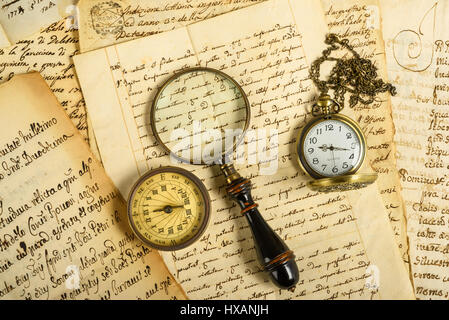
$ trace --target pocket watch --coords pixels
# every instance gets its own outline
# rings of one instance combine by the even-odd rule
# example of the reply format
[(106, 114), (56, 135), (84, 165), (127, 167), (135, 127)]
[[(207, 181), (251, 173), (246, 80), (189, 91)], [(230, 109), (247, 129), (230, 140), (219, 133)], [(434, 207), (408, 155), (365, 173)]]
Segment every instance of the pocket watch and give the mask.
[[(349, 103), (351, 108), (358, 103), (367, 104), (374, 102), (377, 93), (389, 91), (394, 96), (396, 87), (377, 78), (377, 67), (368, 59), (362, 58), (349, 44), (347, 39), (340, 40), (336, 34), (327, 34), (325, 41), (330, 46), (323, 51), (323, 55), (314, 61), (310, 69), (310, 77), (321, 93), (317, 101), (312, 107), (312, 114), (314, 118), (306, 124), (299, 134), (297, 141), (298, 162), (303, 169), (313, 180), (307, 184), (313, 190), (324, 192), (352, 190), (365, 187), (377, 180), (377, 173), (359, 173), (366, 156), (366, 140), (358, 123), (345, 115), (340, 114), (345, 102), (345, 94), (350, 92)], [(325, 60), (335, 63), (327, 80), (320, 80), (320, 67)], [(345, 55), (341, 58), (331, 57), (331, 53), (339, 49), (347, 49), (351, 54), (349, 58)], [(334, 92), (335, 99), (332, 99), (328, 93), (329, 89)]]
[(308, 186), (313, 190), (325, 192), (336, 191), (342, 191), (361, 188), (373, 183), (377, 179), (377, 174), (356, 174), (363, 164), (366, 154), (366, 141), (361, 128), (355, 121), (348, 117), (338, 113), (341, 109), (340, 105), (327, 94), (322, 94), (312, 109), (313, 118), (300, 132), (297, 141), (297, 152), (300, 165), (307, 174), (315, 180), (309, 182)]

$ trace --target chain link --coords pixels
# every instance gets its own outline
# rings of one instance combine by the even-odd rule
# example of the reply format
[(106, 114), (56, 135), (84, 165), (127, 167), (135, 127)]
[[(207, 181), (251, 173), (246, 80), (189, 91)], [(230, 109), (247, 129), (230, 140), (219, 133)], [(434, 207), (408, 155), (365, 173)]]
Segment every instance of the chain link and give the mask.
[[(337, 35), (331, 33), (326, 36), (325, 43), (330, 46), (323, 51), (323, 55), (312, 63), (310, 70), (310, 77), (314, 82), (318, 89), (323, 94), (327, 94), (330, 89), (333, 90), (335, 99), (343, 109), (346, 92), (350, 93), (349, 103), (350, 107), (354, 107), (358, 103), (369, 104), (375, 101), (375, 96), (379, 93), (388, 91), (392, 95), (396, 95), (396, 89), (391, 83), (386, 83), (381, 79), (377, 79), (377, 67), (369, 59), (361, 58), (349, 43), (348, 39), (344, 39), (340, 40)], [(336, 62), (330, 73), (329, 77), (326, 81), (320, 80), (320, 70), (321, 64), (326, 61)], [(344, 48), (352, 53), (352, 57), (346, 59), (336, 58), (330, 56), (332, 52), (341, 48)]]

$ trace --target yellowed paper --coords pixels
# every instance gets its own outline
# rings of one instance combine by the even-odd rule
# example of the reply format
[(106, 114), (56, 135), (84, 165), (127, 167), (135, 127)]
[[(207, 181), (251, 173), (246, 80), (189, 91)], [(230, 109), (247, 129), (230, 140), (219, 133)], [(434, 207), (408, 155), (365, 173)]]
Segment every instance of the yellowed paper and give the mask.
[(101, 156), (98, 147), (95, 135), (93, 129), (92, 123), (90, 118), (87, 114), (87, 132), (89, 145), (90, 147), (92, 152), (99, 161), (102, 162)]
[(63, 17), (68, 17), (67, 21), (68, 27), (74, 27), (76, 23), (77, 9), (75, 5), (78, 0), (51, 0), (35, 1), (19, 0), (15, 1), (11, 0), (2, 0), (0, 4), (0, 24), (11, 44), (30, 36), (38, 32), (42, 29), (53, 23), (60, 21)]
[(2, 26), (0, 24), (0, 48), (2, 48), (10, 46), (11, 44)]
[(447, 18), (449, 13), (449, 1), (385, 1), (381, 0), (382, 25), (386, 48), (388, 75), (390, 79), (398, 89), (398, 95), (392, 98), (394, 122), (396, 126), (397, 164), (403, 189), (402, 194), (406, 204), (408, 225), (408, 235), (410, 242), (410, 260), (416, 297), (420, 299), (449, 299), (449, 280), (447, 272), (449, 264), (448, 251), (447, 213), (449, 212), (448, 181), (449, 156), (448, 152), (449, 110), (447, 82), (449, 76), (448, 51), (449, 26)]
[(14, 45), (7, 48), (0, 49), (0, 83), (7, 81), (12, 78), (15, 74), (21, 74), (33, 71), (39, 71), (65, 110), (80, 133), (87, 139), (87, 122), (85, 104), (78, 81), (72, 59), (73, 55), (78, 52), (78, 35), (76, 30), (67, 29), (65, 20), (60, 21), (50, 25), (35, 35), (21, 40)]
[[(367, 155), (370, 164), (379, 175), (378, 182), (379, 190), (383, 201), (399, 247), (407, 269), (409, 268), (408, 243), (406, 229), (405, 210), (400, 192), (399, 176), (396, 169), (396, 164), (394, 138), (394, 126), (392, 116), (390, 94), (378, 94), (378, 100), (369, 105), (358, 104), (352, 109), (346, 107), (342, 112), (357, 120), (362, 127), (367, 140), (368, 151)], [(322, 0), (323, 7), (330, 32), (336, 33), (342, 38), (349, 39), (349, 42), (362, 57), (372, 60), (378, 68), (378, 76), (387, 81), (386, 63), (384, 52), (384, 44), (380, 27), (380, 10), (378, 0), (349, 1), (331, 0)]]
[[(321, 5), (316, 0), (298, 1), (277, 0), (265, 2), (186, 27), (75, 56), (75, 63), (92, 121), (105, 168), (123, 195), (127, 196), (134, 181), (150, 168), (171, 164), (170, 159), (156, 142), (149, 126), (149, 107), (157, 88), (176, 70), (187, 67), (200, 66), (220, 69), (239, 81), (248, 95), (252, 108), (251, 126), (256, 129), (279, 130), (279, 156), (263, 165), (238, 166), (242, 174), (250, 177), (255, 186), (253, 194), (264, 217), (295, 253), (301, 274), (301, 280), (294, 292), (282, 291), (275, 288), (258, 264), (248, 224), (224, 191), (224, 178), (219, 175), (219, 168), (183, 165), (204, 181), (212, 199), (212, 217), (208, 228), (200, 240), (188, 248), (163, 255), (167, 265), (190, 298), (207, 299), (319, 298), (328, 299), (413, 298), (413, 293), (389, 224), (386, 212), (374, 185), (362, 191), (338, 194), (320, 194), (306, 189), (306, 180), (295, 160), (295, 136), (309, 118), (306, 108), (310, 107), (315, 95), (313, 84), (308, 78), (308, 60), (320, 55), (326, 30)], [(273, 164), (277, 170), (268, 174), (263, 170)], [(271, 157), (269, 153), (258, 155), (258, 161)]]
[(106, 2), (101, 0), (81, 0), (78, 5), (80, 16), (79, 28), (80, 36), (80, 45), (82, 53), (96, 49), (150, 35), (171, 30), (212, 17), (257, 3), (264, 0), (193, 0), (186, 2), (182, 2), (174, 0), (115, 0)]
[(101, 160), (98, 149), (95, 142), (95, 138), (92, 130), (89, 130), (89, 121), (87, 115), (84, 101), (78, 81), (72, 59), (72, 56), (79, 51), (79, 38), (77, 29), (70, 26), (76, 22), (75, 18), (71, 19), (67, 18), (51, 24), (32, 36), (19, 40), (15, 45), (0, 49), (0, 83), (8, 80), (15, 74), (20, 74), (32, 71), (36, 71), (40, 72), (66, 111), (81, 134), (89, 143), (92, 151), (97, 159)]
[(1, 123), (0, 130), (0, 240), (0, 299), (137, 299), (181, 299), (185, 297), (182, 291), (168, 272), (158, 252), (145, 247), (137, 240), (128, 226), (125, 203), (84, 141), (68, 118), (45, 82), (37, 72), (14, 77), (11, 81), (0, 86)]
[[(203, 0), (194, 0), (187, 3), (171, 0), (158, 0), (154, 1), (138, 0), (117, 0), (113, 1), (93, 0), (80, 0), (77, 6), (80, 44), (80, 52), (85, 52), (142, 37), (170, 30), (215, 16), (260, 2), (265, 0), (227, 0), (223, 1)], [(92, 150), (97, 157), (101, 159), (96, 143), (95, 132), (89, 127), (87, 131)]]

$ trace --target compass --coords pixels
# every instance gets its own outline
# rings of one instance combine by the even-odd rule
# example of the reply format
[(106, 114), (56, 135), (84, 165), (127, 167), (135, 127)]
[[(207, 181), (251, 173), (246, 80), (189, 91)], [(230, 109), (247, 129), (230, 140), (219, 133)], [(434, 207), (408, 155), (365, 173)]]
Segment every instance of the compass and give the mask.
[(177, 250), (187, 247), (198, 239), (207, 227), (210, 215), (210, 197), (203, 183), (194, 175), (188, 171), (177, 167), (162, 167), (148, 172), (141, 177), (133, 187), (128, 200), (128, 214), (130, 225), (137, 237), (149, 246), (159, 250), (170, 251)]

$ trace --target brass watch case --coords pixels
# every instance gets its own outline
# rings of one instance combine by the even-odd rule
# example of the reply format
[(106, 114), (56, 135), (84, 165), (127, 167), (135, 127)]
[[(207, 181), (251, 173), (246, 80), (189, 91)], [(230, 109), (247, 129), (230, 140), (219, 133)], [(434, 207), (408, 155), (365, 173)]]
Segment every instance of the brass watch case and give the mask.
[[(364, 162), (366, 157), (366, 140), (360, 127), (354, 120), (344, 115), (335, 113), (333, 114), (326, 114), (316, 117), (305, 125), (303, 129), (298, 133), (296, 149), (297, 155), (297, 161), (304, 172), (313, 180), (307, 183), (308, 187), (315, 191), (325, 192), (344, 191), (352, 190), (362, 188), (374, 182), (377, 178), (377, 173), (365, 174), (356, 174)], [(319, 123), (328, 120), (334, 120), (342, 122), (346, 124), (352, 128), (356, 134), (361, 144), (361, 153), (357, 163), (351, 170), (343, 174), (332, 177), (325, 176), (314, 170), (309, 166), (305, 158), (304, 147), (305, 138), (311, 129)]]

